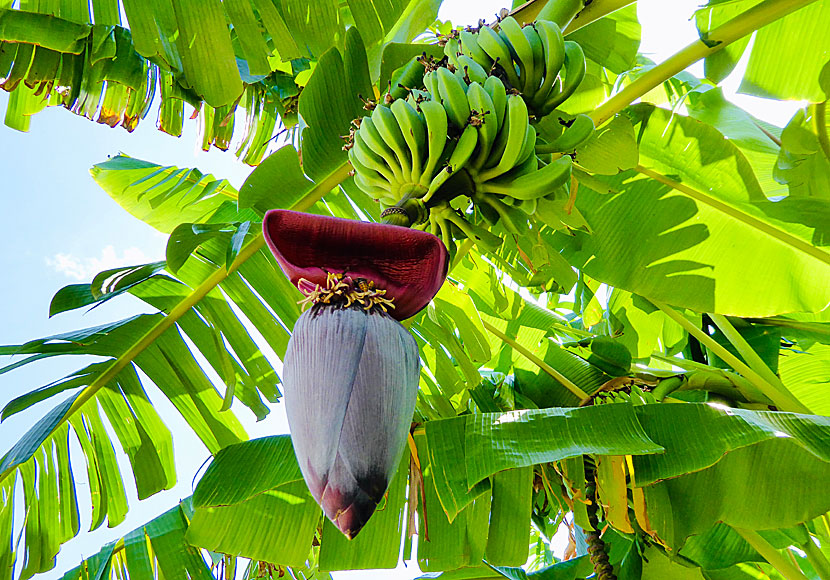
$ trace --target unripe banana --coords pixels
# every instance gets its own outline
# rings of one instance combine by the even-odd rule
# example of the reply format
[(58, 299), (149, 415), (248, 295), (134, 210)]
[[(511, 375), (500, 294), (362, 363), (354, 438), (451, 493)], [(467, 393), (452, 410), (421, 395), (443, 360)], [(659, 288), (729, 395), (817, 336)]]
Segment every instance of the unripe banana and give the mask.
[(533, 99), (533, 107), (541, 107), (549, 97), (565, 59), (565, 46), (562, 31), (556, 23), (544, 20), (538, 20), (534, 26), (539, 36), (543, 46), (545, 67), (543, 83)]
[(515, 18), (509, 16), (500, 21), (499, 26), (499, 34), (505, 42), (519, 67), (520, 73), (521, 85), (516, 85), (513, 87), (519, 89), (528, 97), (535, 93), (535, 90), (530, 86), (530, 82), (535, 78), (535, 69), (533, 51), (532, 47)]
[(447, 142), (448, 120), (446, 111), (442, 105), (434, 101), (422, 101), (419, 106), (425, 121), (427, 132), (427, 150), (428, 154), (426, 163), (424, 167), (420, 181), (421, 185), (428, 187), (439, 162), (443, 155), (445, 146)]
[(462, 52), (480, 64), (484, 69), (489, 70), (493, 64), (493, 60), (480, 46), (478, 40), (479, 36), (463, 29), (460, 33), (460, 40)]
[(357, 140), (358, 136), (363, 139), (368, 148), (378, 156), (382, 158), (386, 163), (395, 173), (396, 180), (403, 181), (405, 178), (403, 173), (403, 169), (397, 161), (396, 157), (392, 150), (388, 147), (376, 128), (372, 118), (367, 116), (362, 119), (360, 127), (355, 134)]
[(440, 104), (442, 100), (439, 93), (437, 81), (437, 70), (432, 70), (426, 72), (423, 77), (424, 86), (430, 95), (432, 99), (437, 101)]
[(470, 110), (466, 95), (467, 86), (464, 82), (446, 68), (442, 67), (436, 70), (438, 90), (450, 121), (460, 129), (466, 126), (470, 115)]
[(443, 50), (444, 53), (450, 63), (457, 66), (457, 57), (461, 52), (461, 46), (458, 38), (448, 38)]
[(467, 125), (457, 143), (450, 157), (446, 167), (439, 172), (431, 181), (427, 192), (423, 199), (425, 203), (429, 201), (438, 189), (451, 177), (453, 173), (459, 170), (465, 165), (472, 155), (476, 147), (478, 139), (478, 133), (476, 127), (471, 125)]
[(490, 76), (483, 85), (484, 88), (489, 94), (494, 106), (494, 111), (497, 117), (497, 124), (500, 128), (504, 122), (507, 102), (507, 98), (506, 89), (504, 85), (498, 77)]
[(460, 55), (457, 59), (458, 72), (462, 73), (462, 78), (466, 77), (466, 82), (475, 82), (483, 84), (487, 80), (488, 75), (484, 68), (472, 58), (466, 55)]
[(501, 131), (508, 131), (506, 138), (504, 150), (498, 162), (494, 167), (480, 171), (477, 181), (487, 181), (505, 173), (522, 161), (521, 157), (524, 152), (528, 134), (530, 129), (527, 108), (522, 98), (517, 95), (509, 95), (508, 100), (506, 122)]
[(353, 165), (355, 160), (363, 166), (380, 174), (390, 183), (398, 182), (403, 180), (403, 174), (399, 165), (392, 158), (392, 162), (376, 154), (366, 143), (362, 132), (358, 131), (355, 134), (352, 147), (349, 151), (349, 157)]
[(393, 113), (385, 106), (377, 105), (372, 113), (372, 120), (376, 129), (385, 142), (392, 150), (395, 154), (401, 166), (403, 174), (405, 180), (413, 180), (412, 167), (407, 145), (400, 128)]
[[(476, 119), (479, 135), (478, 143), (479, 149), (475, 158), (471, 163), (472, 168), (479, 169), (487, 159), (498, 134), (498, 122), (494, 104), (488, 92), (477, 82), (473, 82), (469, 87), (467, 93), (468, 102), (471, 110), (476, 112)], [(471, 116), (471, 125), (473, 121)]]
[(543, 80), (545, 69), (544, 49), (539, 35), (534, 26), (524, 26), (522, 31), (532, 50), (533, 58), (533, 69), (534, 73), (532, 77), (528, 77), (525, 85), (525, 89), (527, 100), (532, 102), (540, 90)]
[(392, 102), (390, 109), (394, 115), (409, 149), (412, 166), (412, 182), (421, 175), (423, 160), (426, 156), (426, 129), (424, 120), (412, 106), (402, 98)]
[(514, 65), (511, 53), (509, 48), (499, 35), (489, 27), (485, 26), (479, 30), (478, 37), (478, 45), (486, 52), (488, 56), (500, 66), (504, 71), (511, 86), (518, 89), (522, 87)]
[(556, 189), (567, 183), (571, 175), (572, 161), (569, 156), (563, 156), (551, 163), (537, 170), (515, 178), (508, 176), (486, 182), (477, 187), (477, 193), (486, 194), (496, 194), (509, 196), (519, 200), (527, 200), (541, 198), (551, 193)]
[(403, 66), (395, 70), (391, 76), (389, 94), (394, 99), (398, 99), (405, 98), (411, 89), (423, 87), (424, 66), (416, 57)]
[(578, 114), (564, 130), (562, 134), (552, 142), (548, 144), (540, 144), (536, 146), (536, 152), (541, 154), (548, 153), (569, 152), (574, 150), (590, 139), (593, 134), (595, 129), (593, 121), (588, 115), (582, 114)]
[(578, 43), (571, 41), (565, 41), (565, 56), (564, 65), (565, 77), (559, 93), (549, 98), (543, 105), (543, 114), (547, 114), (560, 105), (575, 92), (577, 88), (584, 78), (586, 73), (586, 63), (584, 53), (581, 47)]

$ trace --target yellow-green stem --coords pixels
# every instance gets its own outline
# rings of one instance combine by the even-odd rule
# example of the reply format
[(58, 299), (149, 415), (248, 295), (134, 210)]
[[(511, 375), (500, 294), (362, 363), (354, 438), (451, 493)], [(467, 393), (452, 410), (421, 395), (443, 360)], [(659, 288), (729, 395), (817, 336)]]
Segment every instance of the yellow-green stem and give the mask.
[[(233, 262), (227, 269), (219, 268), (215, 271), (169, 311), (164, 317), (123, 354), (113, 361), (111, 365), (82, 391), (69, 408), (62, 419), (53, 429), (60, 425), (84, 406), (103, 387), (113, 379), (142, 352), (148, 347), (211, 291), (235, 271), (244, 262), (259, 251), (264, 245), (264, 237), (260, 232), (246, 244), (242, 248)], [(347, 163), (337, 169), (294, 205), (290, 209), (301, 211), (309, 208), (349, 175), (350, 167)], [(1, 482), (17, 468), (13, 465), (0, 475)]]
[(826, 101), (814, 105), (813, 118), (818, 140), (825, 157), (830, 161), (830, 139), (828, 136), (826, 114)]
[(777, 550), (755, 531), (741, 528), (734, 528), (736, 532), (740, 535), (771, 565), (787, 580), (807, 580), (806, 576)]
[[(565, 36), (621, 8), (634, 3), (635, 0), (594, 0), (580, 11), (579, 11), (564, 31)], [(522, 24), (528, 24), (537, 19), (546, 2), (545, 0), (529, 0), (509, 13)]]
[(720, 50), (738, 39), (815, 1), (816, 0), (766, 0), (744, 12), (735, 18), (710, 31), (705, 42), (700, 40), (694, 42), (645, 73), (602, 104), (590, 114), (597, 127), (609, 120), (618, 112), (651, 90), (696, 62)]
[(482, 320), (483, 325), (486, 330), (506, 343), (530, 361), (559, 382), (572, 393), (577, 396), (581, 400), (589, 398), (589, 395), (563, 375), (557, 371), (515, 340), (485, 320)]
[(549, 0), (542, 8), (537, 16), (537, 19), (555, 22), (563, 31), (585, 6), (585, 0)]
[(655, 300), (650, 301), (673, 320), (679, 324), (688, 332), (728, 364), (775, 404), (779, 410), (800, 413), (810, 413), (810, 410), (798, 401), (787, 396), (766, 381), (757, 373), (700, 329), (690, 322), (687, 318), (670, 307)]
[(735, 348), (750, 368), (763, 378), (766, 382), (778, 389), (784, 396), (795, 399), (778, 376), (774, 373), (734, 327), (725, 316), (718, 314), (710, 313), (709, 315), (712, 320)]
[(823, 553), (815, 543), (812, 536), (809, 535), (809, 531), (802, 523), (802, 528), (808, 532), (808, 540), (800, 546), (805, 553), (808, 561), (813, 567), (815, 571), (821, 580), (830, 580), (830, 563)]

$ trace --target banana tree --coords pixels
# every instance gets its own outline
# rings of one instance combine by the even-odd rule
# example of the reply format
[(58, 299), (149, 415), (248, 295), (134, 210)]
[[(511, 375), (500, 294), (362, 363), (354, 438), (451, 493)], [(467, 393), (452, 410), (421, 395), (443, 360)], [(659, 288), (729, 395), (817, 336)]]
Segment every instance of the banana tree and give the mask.
[[(172, 1), (144, 4), (96, 0), (89, 3), (0, 2), (0, 86), (10, 92), (6, 125), (25, 131), (30, 115), (55, 104), (99, 122), (132, 130), (159, 98), (159, 128), (180, 135), (186, 103), (200, 119), (202, 147), (228, 149), (240, 106), (247, 115), (237, 154), (255, 168), (240, 189), (197, 171), (117, 155), (90, 170), (97, 184), (131, 214), (169, 236), (165, 261), (110, 270), (57, 291), (49, 307), (52, 316), (132, 294), (155, 312), (1, 348), (6, 372), (49, 358), (91, 355), (96, 362), (6, 401), (1, 415), (43, 416), (17, 441), (4, 442), (0, 464), (0, 578), (27, 578), (52, 569), (61, 545), (80, 534), (81, 524), (117, 526), (140, 501), (175, 485), (174, 437), (153, 404), (166, 398), (214, 458), (191, 496), (66, 572), (65, 578), (236, 577), (325, 577), (333, 570), (395, 567), (401, 550), (432, 578), (770, 578), (830, 580), (830, 313), (830, 145), (827, 115), (830, 4), (824, 0), (711, 1), (693, 15), (701, 38), (660, 64), (638, 54), (640, 30), (633, 1), (532, 0), (472, 29), (435, 21), (439, 2)], [(410, 254), (394, 240), (434, 239), (441, 275), (404, 280), (432, 287), (418, 306), (409, 309), (388, 275), (375, 280), (402, 307), (400, 335), (415, 338), (420, 365), (401, 365), (418, 377), (417, 398), (404, 392), (390, 441), (382, 481), (355, 532), (323, 499), (305, 460), (331, 443), (321, 433), (344, 424), (345, 409), (335, 406), (325, 422), (281, 435), (250, 440), (236, 413), (242, 405), (262, 420), (289, 389), (295, 408), (316, 395), (313, 372), (332, 372), (334, 389), (347, 373), (298, 355), (312, 325), (298, 302), (319, 302), (341, 292), (342, 270)], [(342, 237), (321, 247), (316, 229), (305, 239), (284, 223), (270, 228), (268, 210), (306, 212), (314, 224), (339, 219), (383, 222), (410, 237)], [(745, 58), (744, 93), (810, 102), (783, 128), (760, 121), (725, 99), (718, 85)], [(382, 305), (387, 296), (357, 282), (345, 291), (349, 307), (371, 294)], [(563, 523), (572, 530), (574, 549), (554, 554), (551, 538)], [(335, 256), (334, 275), (316, 282), (304, 274)], [(274, 138), (290, 131), (292, 141), (267, 156)], [(346, 359), (357, 351), (333, 342), (325, 347)], [(138, 501), (127, 501), (124, 477), (134, 478)], [(384, 430), (387, 417), (357, 416), (362, 422)], [(684, 71), (703, 58), (705, 79)], [(73, 477), (86, 466), (89, 495)], [(123, 471), (116, 458), (116, 441), (130, 462)], [(391, 373), (399, 354), (374, 367)], [(297, 264), (308, 253), (320, 263)]]

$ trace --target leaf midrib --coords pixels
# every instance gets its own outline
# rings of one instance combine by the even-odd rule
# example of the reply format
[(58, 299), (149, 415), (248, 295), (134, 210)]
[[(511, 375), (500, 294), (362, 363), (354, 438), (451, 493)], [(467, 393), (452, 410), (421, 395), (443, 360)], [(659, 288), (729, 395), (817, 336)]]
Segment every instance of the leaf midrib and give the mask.
[[(83, 407), (99, 390), (107, 384), (142, 352), (202, 299), (213, 289), (234, 272), (249, 258), (256, 254), (265, 244), (264, 237), (261, 231), (242, 248), (233, 263), (228, 268), (219, 268), (170, 310), (169, 314), (164, 317), (123, 354), (114, 360), (112, 364), (88, 386), (81, 392), (61, 419), (44, 439), (48, 439), (58, 428)], [(336, 168), (310, 191), (288, 209), (295, 211), (304, 211), (312, 206), (327, 193), (348, 177), (350, 166), (347, 162)], [(29, 459), (10, 467), (0, 475), (0, 484), (24, 463)]]

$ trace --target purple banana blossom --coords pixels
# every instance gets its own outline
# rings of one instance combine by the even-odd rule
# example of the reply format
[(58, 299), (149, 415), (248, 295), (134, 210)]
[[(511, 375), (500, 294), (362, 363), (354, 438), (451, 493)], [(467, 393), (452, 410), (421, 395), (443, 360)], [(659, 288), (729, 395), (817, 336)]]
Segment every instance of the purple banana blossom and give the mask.
[(298, 286), (311, 306), (298, 319), (284, 359), (283, 375), (286, 409), (295, 451), (305, 482), (328, 518), (349, 538), (355, 537), (372, 515), (383, 496), (403, 454), (416, 401), (419, 378), (418, 347), (413, 337), (398, 321), (416, 313), (432, 299), (446, 276), (448, 255), (441, 241), (430, 234), (397, 226), (367, 223), (274, 209), (266, 214), (263, 226), (265, 238), (286, 275)]

